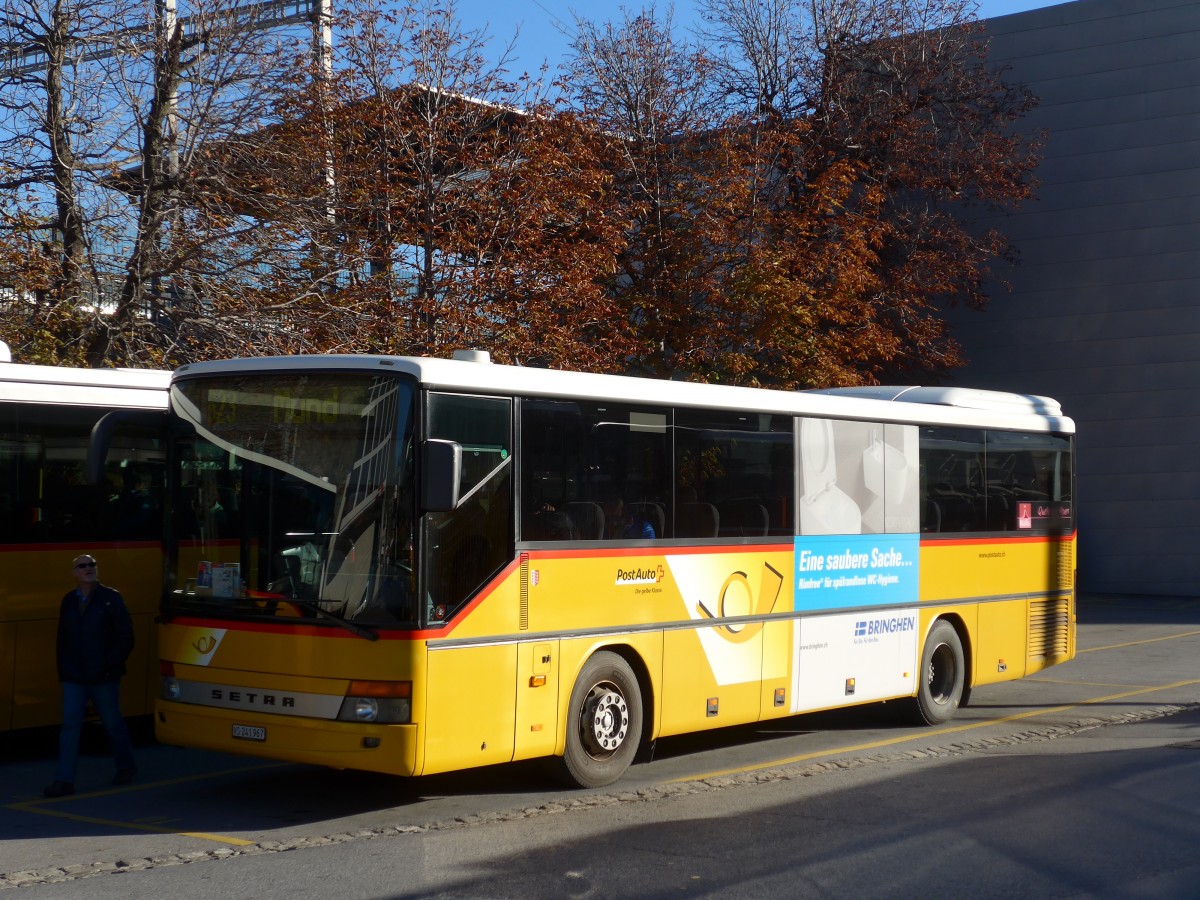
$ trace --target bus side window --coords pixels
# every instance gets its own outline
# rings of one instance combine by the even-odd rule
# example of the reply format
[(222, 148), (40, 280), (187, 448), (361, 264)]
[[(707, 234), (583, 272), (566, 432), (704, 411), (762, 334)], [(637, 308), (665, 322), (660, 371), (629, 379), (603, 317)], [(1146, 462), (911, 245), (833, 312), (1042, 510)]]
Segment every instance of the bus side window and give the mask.
[(583, 419), (579, 404), (573, 402), (523, 398), (521, 402), (521, 470), (523, 503), (520, 529), (522, 540), (535, 541), (596, 540), (603, 534), (603, 513), (597, 504), (580, 500), (585, 464), (582, 454), (588, 426)]
[(789, 416), (738, 412), (686, 409), (677, 411), (674, 447), (675, 489), (674, 518), (678, 537), (758, 538), (770, 535), (792, 535), (793, 531), (795, 453), (793, 419)]
[(511, 400), (495, 398), (433, 393), (428, 396), (426, 435), (430, 438), (454, 441), (461, 446), (462, 467), (459, 506), (452, 511), (427, 513), (423, 520), (423, 557), (430, 616), (436, 622), (453, 615), (490, 577), (507, 563), (513, 553)]
[(988, 520), (990, 529), (998, 531), (1025, 530), (1062, 530), (1070, 528), (1073, 520), (1071, 505), (1071, 446), (1069, 440), (1055, 435), (1021, 432), (988, 431), (987, 436), (987, 452)]
[(18, 411), (16, 405), (0, 404), (0, 543), (16, 542), (23, 532), (28, 533), (33, 525), (32, 503), (22, 482), (22, 470), (24, 454), (24, 447), (20, 438), (17, 421)]
[(926, 532), (980, 532), (989, 530), (984, 431), (974, 429), (934, 426), (921, 427), (920, 440), (921, 466), (921, 531)]
[[(159, 502), (165, 457), (157, 433), (123, 434), (112, 450), (105, 480), (95, 485), (86, 482), (85, 465), (89, 433), (104, 410), (92, 407), (43, 407), (33, 404), (0, 405), (0, 517), (4, 524), (0, 526), (12, 542), (38, 541), (71, 542), (118, 538), (158, 539), (162, 533)], [(137, 523), (136, 535), (122, 528), (126, 508), (133, 510), (133, 491), (140, 485), (146, 489), (140, 499), (146, 508)], [(118, 510), (118, 501), (128, 502)]]
[(522, 540), (651, 540), (669, 536), (670, 461), (668, 436), (671, 410), (613, 402), (565, 401), (524, 398), (521, 407), (522, 492), (526, 500), (522, 512)]

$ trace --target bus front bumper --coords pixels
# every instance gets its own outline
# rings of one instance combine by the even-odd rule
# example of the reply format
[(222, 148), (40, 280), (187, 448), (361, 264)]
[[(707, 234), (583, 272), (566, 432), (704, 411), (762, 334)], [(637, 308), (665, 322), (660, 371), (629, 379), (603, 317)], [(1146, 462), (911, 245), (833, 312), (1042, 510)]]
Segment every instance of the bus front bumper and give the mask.
[(417, 725), (377, 725), (245, 712), (158, 699), (155, 706), (155, 730), (158, 741), (162, 743), (293, 762), (411, 777), (417, 770)]

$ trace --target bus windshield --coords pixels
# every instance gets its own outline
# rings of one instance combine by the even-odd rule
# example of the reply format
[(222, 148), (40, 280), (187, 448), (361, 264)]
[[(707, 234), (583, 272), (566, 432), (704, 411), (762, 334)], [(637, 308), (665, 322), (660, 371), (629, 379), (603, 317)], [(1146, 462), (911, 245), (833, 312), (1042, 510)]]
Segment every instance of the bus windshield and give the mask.
[(176, 439), (171, 487), (172, 512), (168, 548), (171, 588), (164, 604), (167, 614), (202, 614), (229, 617), (297, 616), (360, 626), (401, 626), (415, 623), (412, 541), (414, 515), (412, 481), (412, 383), (399, 377), (357, 373), (273, 373), (180, 380), (171, 389), (172, 410), (182, 426)]

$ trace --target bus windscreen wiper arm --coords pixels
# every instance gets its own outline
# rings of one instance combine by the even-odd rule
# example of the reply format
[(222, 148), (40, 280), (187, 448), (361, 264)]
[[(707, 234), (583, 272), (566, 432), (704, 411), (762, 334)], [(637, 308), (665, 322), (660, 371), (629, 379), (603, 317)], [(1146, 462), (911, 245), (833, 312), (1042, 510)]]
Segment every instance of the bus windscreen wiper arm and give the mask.
[(308, 600), (289, 598), (287, 602), (331, 620), (340, 627), (358, 636), (370, 641), (378, 641), (378, 634), (371, 628), (354, 623), (334, 613), (327, 611), (314, 602)]

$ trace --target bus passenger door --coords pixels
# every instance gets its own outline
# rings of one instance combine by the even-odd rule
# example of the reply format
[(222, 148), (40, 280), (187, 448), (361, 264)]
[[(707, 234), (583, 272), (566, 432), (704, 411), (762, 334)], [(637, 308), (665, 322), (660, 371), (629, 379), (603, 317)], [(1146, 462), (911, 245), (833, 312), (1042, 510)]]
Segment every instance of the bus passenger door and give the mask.
[(489, 640), (519, 631), (518, 579), (504, 574), (514, 555), (511, 399), (430, 392), (426, 398), (426, 435), (432, 440), (452, 442), (460, 447), (459, 496), (453, 510), (427, 510), (421, 518), (421, 579), (425, 600), (424, 621), (432, 629), (445, 630), (449, 647), (434, 639), (429, 644), (423, 770), (424, 774), (510, 761), (513, 757), (519, 644), (507, 639)]
[(558, 641), (519, 644), (518, 653), (516, 712), (516, 726), (514, 760), (547, 756), (554, 754), (557, 732), (559, 685)]

